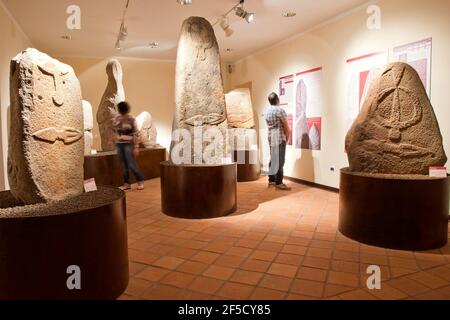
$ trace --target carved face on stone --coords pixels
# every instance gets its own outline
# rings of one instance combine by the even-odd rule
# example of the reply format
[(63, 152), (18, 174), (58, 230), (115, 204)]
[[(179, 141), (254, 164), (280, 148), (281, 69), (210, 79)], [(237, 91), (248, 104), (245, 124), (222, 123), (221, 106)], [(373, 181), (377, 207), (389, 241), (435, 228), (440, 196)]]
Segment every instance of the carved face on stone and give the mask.
[(188, 22), (188, 31), (193, 43), (196, 43), (197, 50), (196, 59), (200, 61), (206, 61), (206, 50), (211, 49), (214, 45), (214, 39), (212, 36), (212, 34), (205, 25), (201, 23), (197, 20), (193, 20)]
[(84, 150), (83, 127), (83, 115), (80, 85), (72, 68), (34, 49), (28, 49), (13, 60), (11, 64), (11, 128), (9, 154), (9, 178), (13, 194), (27, 203), (51, 200), (61, 200), (81, 193), (83, 186), (83, 154)]

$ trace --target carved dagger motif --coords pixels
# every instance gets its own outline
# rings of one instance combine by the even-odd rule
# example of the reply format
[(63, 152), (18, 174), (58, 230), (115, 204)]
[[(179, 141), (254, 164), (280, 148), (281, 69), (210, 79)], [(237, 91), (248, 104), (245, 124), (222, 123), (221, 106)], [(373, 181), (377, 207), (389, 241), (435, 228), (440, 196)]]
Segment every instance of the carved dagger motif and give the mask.
[(217, 125), (225, 121), (226, 120), (224, 116), (220, 114), (214, 113), (212, 113), (208, 115), (197, 115), (190, 118), (184, 121), (187, 124), (192, 126), (203, 125)]
[(83, 135), (81, 132), (73, 128), (64, 126), (60, 128), (51, 127), (39, 130), (31, 135), (36, 139), (52, 143), (56, 142), (58, 140), (64, 141), (64, 144), (70, 144), (80, 140)]

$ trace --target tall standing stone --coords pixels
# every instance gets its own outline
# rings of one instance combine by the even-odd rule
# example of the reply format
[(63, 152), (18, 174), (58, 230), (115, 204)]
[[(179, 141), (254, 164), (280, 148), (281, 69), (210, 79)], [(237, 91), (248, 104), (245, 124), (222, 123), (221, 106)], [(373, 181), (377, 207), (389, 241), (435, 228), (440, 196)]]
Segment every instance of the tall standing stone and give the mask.
[(83, 190), (83, 164), (84, 158), (83, 115), (80, 84), (72, 68), (35, 49), (27, 49), (11, 61), (10, 80), (11, 114), (8, 161), (8, 176), (12, 194), (26, 204), (61, 200), (81, 194)]
[(447, 160), (442, 143), (442, 136), (431, 104), (418, 74), (412, 67), (404, 63), (397, 62), (388, 65), (374, 78), (361, 112), (356, 119), (346, 137), (346, 148), (350, 164), (350, 170), (354, 172), (397, 174), (428, 174), (430, 166), (444, 166)]
[(254, 130), (255, 124), (250, 89), (246, 88), (240, 88), (231, 91), (225, 95), (226, 106), (227, 110), (228, 132), (229, 146), (231, 150), (249, 150), (252, 148), (257, 148), (257, 133), (255, 129)]
[(116, 136), (113, 125), (114, 118), (118, 115), (117, 104), (125, 100), (125, 95), (122, 82), (123, 78), (123, 74), (121, 65), (119, 61), (114, 58), (107, 63), (106, 71), (108, 78), (108, 83), (97, 112), (97, 121), (99, 125), (101, 140), (101, 146), (103, 151), (111, 151), (115, 149)]
[(136, 117), (136, 125), (139, 132), (139, 142), (146, 148), (153, 148), (157, 146), (157, 132), (156, 128), (153, 123), (152, 117), (150, 113), (145, 111), (140, 114)]
[[(180, 129), (186, 129), (190, 135), (191, 163), (221, 163), (222, 158), (226, 151), (226, 134), (227, 126), (225, 101), (221, 69), (219, 49), (212, 25), (205, 19), (198, 17), (190, 17), (183, 22), (181, 33), (178, 46), (176, 70), (175, 99), (175, 112), (173, 130)], [(223, 136), (218, 139), (202, 139), (202, 133), (212, 128), (217, 130)], [(171, 160), (173, 160), (174, 145), (183, 146), (186, 142), (183, 138), (178, 142), (172, 141), (171, 152)], [(217, 150), (206, 160), (202, 153), (212, 149)]]
[(240, 88), (231, 91), (225, 95), (226, 103), (227, 115), (227, 119), (229, 128), (238, 128), (251, 129), (255, 127), (252, 104), (250, 89), (246, 88)]

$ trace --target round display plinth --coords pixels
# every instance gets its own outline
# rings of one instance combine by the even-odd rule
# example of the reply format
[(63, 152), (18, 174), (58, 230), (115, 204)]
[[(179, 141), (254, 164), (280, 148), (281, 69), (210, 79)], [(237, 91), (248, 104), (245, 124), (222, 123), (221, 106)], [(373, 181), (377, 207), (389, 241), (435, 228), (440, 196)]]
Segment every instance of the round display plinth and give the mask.
[(205, 219), (225, 216), (236, 211), (237, 207), (237, 191), (236, 164), (212, 165), (175, 165), (166, 161), (161, 163), (161, 182), (162, 212), (170, 216), (189, 219)]
[(117, 188), (99, 186), (99, 190), (63, 201), (52, 203), (21, 206), (14, 199), (9, 191), (0, 193), (0, 262), (0, 300), (59, 299), (115, 299), (124, 292), (128, 284), (128, 257), (125, 194)]
[[(122, 165), (116, 151), (109, 152), (100, 152), (96, 154), (90, 155), (84, 157), (84, 175), (85, 179), (95, 178), (97, 184), (104, 185), (114, 186), (118, 187), (124, 184), (122, 169)], [(160, 177), (160, 162), (166, 160), (166, 148), (141, 148), (139, 156), (137, 158), (137, 163), (145, 180)], [(132, 182), (135, 182), (135, 176), (131, 173)]]
[(257, 181), (260, 177), (261, 167), (259, 161), (258, 150), (235, 150), (233, 153), (233, 161), (237, 163), (237, 181), (242, 182)]
[(449, 202), (449, 187), (447, 178), (434, 178), (426, 176), (420, 176), (390, 175), (353, 173), (347, 168), (341, 170), (340, 182), (339, 231), (347, 237), (366, 244), (401, 250), (427, 250), (442, 247), (447, 243)]

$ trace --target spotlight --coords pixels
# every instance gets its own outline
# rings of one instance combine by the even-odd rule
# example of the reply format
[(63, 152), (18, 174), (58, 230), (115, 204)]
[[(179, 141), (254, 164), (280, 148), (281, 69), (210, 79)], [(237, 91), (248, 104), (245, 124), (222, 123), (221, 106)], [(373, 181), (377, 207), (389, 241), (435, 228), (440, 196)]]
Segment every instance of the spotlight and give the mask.
[(252, 13), (247, 13), (245, 17), (245, 21), (246, 19), (247, 23), (251, 23), (254, 19), (254, 15), (256, 14)]
[(220, 24), (221, 27), (225, 33), (226, 37), (230, 37), (234, 32), (234, 31), (229, 25), (228, 19), (225, 17), (223, 17)]
[(177, 0), (177, 2), (181, 5), (190, 5), (192, 4), (192, 0)]
[(246, 11), (241, 7), (236, 7), (235, 10), (235, 14), (240, 17), (246, 20), (248, 22), (246, 23), (251, 23), (254, 19), (254, 13), (250, 13)]

